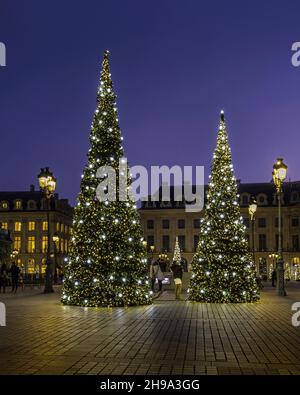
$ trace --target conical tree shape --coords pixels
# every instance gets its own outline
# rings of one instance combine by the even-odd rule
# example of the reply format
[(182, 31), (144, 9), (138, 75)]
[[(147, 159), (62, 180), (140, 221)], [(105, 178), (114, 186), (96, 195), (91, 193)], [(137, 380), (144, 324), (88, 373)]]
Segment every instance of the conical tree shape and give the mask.
[(179, 244), (177, 235), (176, 237), (175, 246), (174, 251), (173, 262), (180, 263), (181, 261), (181, 253)]
[(222, 111), (220, 122), (216, 148), (214, 152), (204, 217), (201, 221), (199, 243), (197, 250), (192, 262), (192, 275), (189, 292), (189, 299), (194, 301), (207, 302), (219, 302), (223, 303), (230, 302), (253, 302), (259, 300), (259, 293), (255, 277), (255, 270), (251, 255), (248, 248), (248, 243), (245, 236), (245, 228), (238, 203), (237, 188), (228, 141), (224, 116)]
[[(116, 99), (111, 78), (109, 62), (109, 52), (105, 51), (97, 100), (97, 108), (95, 112), (90, 134), (90, 141), (91, 147), (88, 154), (88, 162), (83, 172), (79, 196), (74, 215), (71, 251), (67, 264), (62, 297), (62, 302), (66, 304), (88, 306), (123, 306), (148, 304), (152, 302), (149, 287), (148, 273), (145, 252), (139, 218), (135, 203), (131, 199), (123, 202), (119, 197), (119, 168), (123, 154), (122, 139), (118, 122)], [(111, 166), (116, 172), (116, 201), (105, 201), (97, 199), (96, 193), (99, 183), (104, 180), (97, 178), (97, 169), (101, 166)], [(130, 178), (125, 186), (125, 190), (130, 184)]]

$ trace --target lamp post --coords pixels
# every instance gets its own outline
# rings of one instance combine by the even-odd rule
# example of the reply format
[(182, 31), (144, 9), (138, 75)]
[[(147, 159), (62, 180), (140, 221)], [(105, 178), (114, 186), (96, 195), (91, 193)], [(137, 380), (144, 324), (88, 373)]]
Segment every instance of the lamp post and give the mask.
[(153, 245), (150, 246), (151, 256), (151, 261), (153, 261), (154, 252), (155, 246)]
[(252, 233), (252, 246), (253, 262), (255, 266), (255, 245), (254, 228), (255, 214), (257, 210), (257, 202), (255, 198), (253, 197), (251, 197), (249, 204), (248, 211), (250, 216)]
[(142, 243), (145, 249), (146, 247), (147, 249), (147, 241), (145, 240), (144, 239)]
[(16, 249), (14, 249), (11, 253), (11, 258), (14, 260), (16, 260), (19, 253), (20, 252)]
[(57, 284), (57, 254), (59, 239), (59, 237), (57, 233), (54, 233), (53, 237), (52, 237), (54, 248), (54, 283)]
[(287, 166), (283, 162), (283, 158), (278, 158), (276, 162), (273, 166), (273, 170), (272, 174), (274, 183), (275, 184), (278, 201), (278, 250), (277, 273), (277, 292), (279, 296), (286, 296), (284, 274), (284, 264), (282, 254), (282, 232), (281, 209), (282, 187), (283, 182), (286, 178), (287, 172)]
[(42, 192), (45, 196), (47, 201), (47, 221), (48, 225), (47, 229), (48, 235), (47, 233), (48, 238), (47, 249), (46, 268), (45, 285), (44, 293), (54, 293), (53, 286), (53, 265), (50, 254), (51, 253), (50, 244), (51, 237), (50, 228), (50, 212), (51, 208), (50, 204), (56, 187), (56, 180), (52, 172), (50, 172), (48, 167), (45, 168), (41, 168), (41, 172), (38, 176), (40, 188)]

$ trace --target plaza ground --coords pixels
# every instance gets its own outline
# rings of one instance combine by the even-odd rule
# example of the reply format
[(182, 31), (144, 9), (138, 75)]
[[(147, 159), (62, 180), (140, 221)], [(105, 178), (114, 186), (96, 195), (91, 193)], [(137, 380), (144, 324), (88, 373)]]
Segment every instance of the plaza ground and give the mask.
[(0, 301), (5, 303), (7, 311), (7, 327), (0, 327), (0, 374), (106, 374), (154, 374), (300, 374), (300, 327), (293, 327), (291, 322), (292, 312), (291, 307), (294, 302), (300, 302), (300, 282), (288, 285), (288, 297), (278, 297), (272, 287), (264, 287), (261, 302), (254, 304), (202, 304), (183, 301), (174, 301), (172, 293), (166, 292), (150, 306), (112, 309), (71, 307), (59, 304), (60, 288), (56, 288), (55, 293), (50, 295), (42, 295), (42, 289), (28, 289), (15, 295), (11, 294), (0, 295)]

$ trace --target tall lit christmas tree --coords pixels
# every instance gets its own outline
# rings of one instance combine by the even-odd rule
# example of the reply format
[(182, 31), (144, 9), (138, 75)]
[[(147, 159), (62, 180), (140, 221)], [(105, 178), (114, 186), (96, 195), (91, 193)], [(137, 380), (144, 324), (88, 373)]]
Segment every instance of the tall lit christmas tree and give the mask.
[(204, 302), (234, 303), (243, 302), (253, 302), (259, 300), (259, 293), (255, 277), (255, 270), (251, 255), (248, 249), (248, 243), (245, 236), (245, 228), (238, 203), (237, 186), (232, 163), (231, 155), (223, 111), (221, 114), (216, 148), (214, 152), (204, 217), (201, 221), (199, 243), (197, 250), (192, 262), (192, 275), (189, 292), (189, 300)]
[[(68, 258), (62, 296), (63, 304), (90, 306), (119, 306), (142, 305), (151, 303), (152, 299), (149, 285), (147, 263), (138, 213), (135, 204), (131, 198), (125, 200), (119, 199), (120, 181), (121, 175), (128, 171), (127, 167), (122, 166), (124, 151), (121, 143), (122, 139), (118, 121), (115, 95), (111, 78), (109, 62), (109, 52), (105, 50), (97, 99), (97, 107), (94, 116), (90, 134), (90, 141), (91, 147), (88, 153), (88, 162), (83, 172), (80, 190), (74, 215), (71, 252)], [(99, 183), (105, 179), (97, 177), (97, 168), (110, 165), (116, 172), (116, 200), (110, 199), (102, 200), (97, 198), (96, 193)], [(126, 184), (126, 192), (130, 185), (130, 176)]]
[(173, 262), (175, 262), (179, 264), (181, 263), (181, 253), (179, 244), (178, 240), (178, 236), (176, 236), (175, 245), (174, 251)]

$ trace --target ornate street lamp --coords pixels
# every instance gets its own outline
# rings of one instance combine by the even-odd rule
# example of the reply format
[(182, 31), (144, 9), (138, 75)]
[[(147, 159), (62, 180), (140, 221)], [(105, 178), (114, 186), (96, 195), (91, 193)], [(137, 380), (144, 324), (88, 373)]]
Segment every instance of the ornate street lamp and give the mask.
[(278, 201), (278, 251), (277, 274), (277, 292), (279, 296), (286, 296), (284, 274), (284, 263), (282, 255), (282, 230), (281, 211), (282, 187), (283, 182), (286, 178), (287, 172), (287, 166), (283, 162), (283, 158), (278, 158), (276, 162), (273, 167), (273, 171), (272, 173), (273, 179), (276, 189)]
[(45, 286), (44, 293), (54, 293), (53, 286), (53, 265), (50, 254), (51, 249), (50, 248), (50, 239), (51, 235), (50, 230), (50, 215), (49, 215), (51, 208), (50, 204), (56, 187), (56, 179), (51, 171), (50, 172), (48, 167), (44, 168), (41, 168), (41, 172), (38, 176), (40, 188), (42, 192), (45, 196), (47, 201), (47, 211), (48, 233), (47, 258), (46, 259), (46, 269)]
[(11, 253), (11, 257), (14, 261), (16, 259), (19, 253), (20, 252), (16, 249), (14, 249)]
[(252, 246), (253, 262), (255, 266), (255, 245), (254, 228), (255, 214), (257, 210), (257, 202), (255, 198), (253, 197), (251, 197), (249, 204), (248, 211), (250, 216), (252, 233)]
[(150, 246), (151, 256), (151, 261), (153, 261), (153, 258), (155, 247), (156, 246), (152, 245)]
[(54, 233), (53, 237), (52, 237), (54, 248), (54, 283), (57, 284), (57, 254), (59, 243), (59, 237), (57, 233)]

